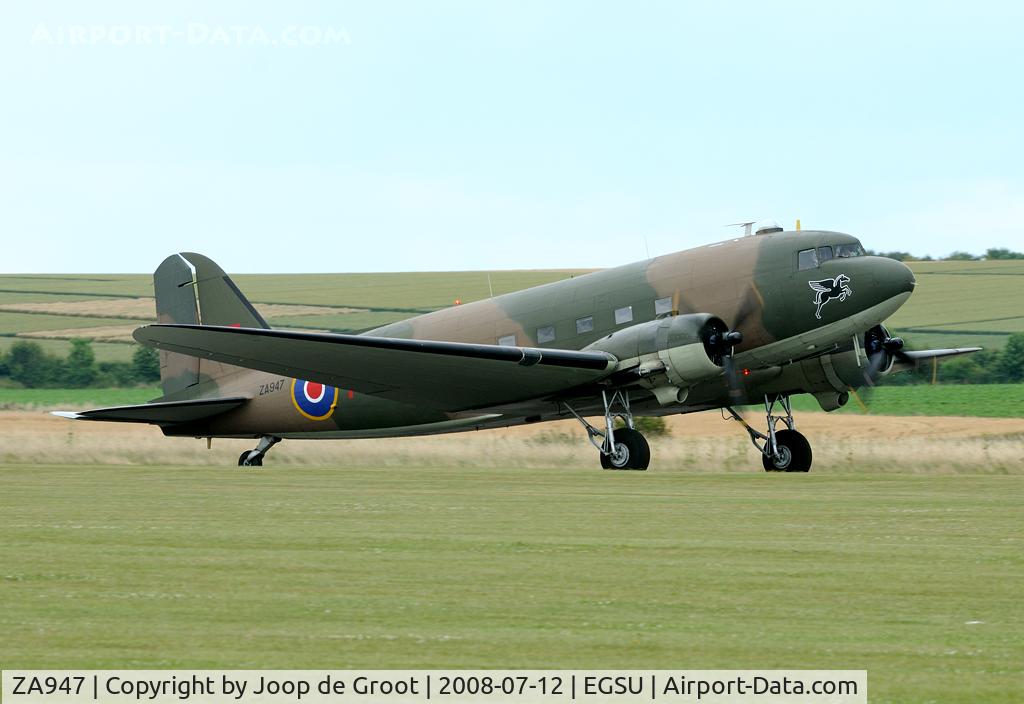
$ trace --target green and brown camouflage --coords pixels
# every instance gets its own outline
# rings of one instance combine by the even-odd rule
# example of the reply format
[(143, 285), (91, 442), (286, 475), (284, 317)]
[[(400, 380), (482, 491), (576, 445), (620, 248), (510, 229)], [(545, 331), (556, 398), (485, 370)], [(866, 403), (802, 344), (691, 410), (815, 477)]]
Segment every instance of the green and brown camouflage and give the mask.
[[(158, 422), (166, 434), (202, 437), (352, 438), (424, 434), (513, 425), (604, 412), (602, 391), (630, 390), (632, 411), (641, 415), (680, 413), (759, 401), (770, 395), (813, 393), (827, 411), (843, 404), (846, 391), (871, 381), (865, 369), (882, 361), (871, 375), (898, 367), (892, 356), (869, 354), (888, 341), (880, 324), (908, 299), (916, 283), (911, 271), (899, 261), (866, 255), (855, 236), (830, 231), (774, 231), (733, 239), (429, 313), (372, 330), (359, 337), (273, 331), (219, 266), (201, 254), (185, 253), (168, 257), (153, 274), (159, 325), (137, 329), (137, 340), (160, 349), (163, 396), (146, 407), (146, 422)], [(121, 408), (120, 415), (95, 411), (75, 417), (132, 421), (134, 410)], [(312, 413), (302, 407), (312, 388), (320, 406)], [(214, 398), (230, 405), (204, 408)]]

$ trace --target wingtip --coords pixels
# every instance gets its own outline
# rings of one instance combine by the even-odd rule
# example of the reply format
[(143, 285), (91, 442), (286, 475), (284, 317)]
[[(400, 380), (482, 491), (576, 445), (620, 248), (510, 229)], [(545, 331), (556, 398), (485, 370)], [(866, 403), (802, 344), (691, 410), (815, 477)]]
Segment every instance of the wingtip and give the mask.
[(80, 413), (67, 411), (51, 411), (50, 414), (58, 417), (76, 420), (82, 418), (82, 415)]

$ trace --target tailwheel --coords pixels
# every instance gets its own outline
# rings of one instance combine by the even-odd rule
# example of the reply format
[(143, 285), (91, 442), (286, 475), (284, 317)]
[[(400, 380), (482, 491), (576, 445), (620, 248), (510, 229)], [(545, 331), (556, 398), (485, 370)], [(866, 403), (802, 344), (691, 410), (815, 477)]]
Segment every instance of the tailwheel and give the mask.
[(611, 454), (600, 453), (601, 466), (605, 469), (628, 470), (646, 470), (650, 462), (650, 449), (647, 440), (640, 432), (630, 428), (621, 428), (614, 431), (614, 448)]
[(775, 432), (776, 453), (774, 455), (762, 454), (762, 460), (765, 471), (809, 472), (812, 461), (812, 451), (808, 440), (798, 431), (786, 429)]
[(238, 462), (238, 466), (262, 467), (264, 458), (266, 454), (272, 446), (280, 442), (281, 438), (273, 436), (262, 436), (257, 446), (254, 450), (244, 451), (239, 457)]
[(255, 466), (259, 467), (262, 466), (263, 455), (258, 455), (253, 458), (249, 458), (253, 451), (248, 450), (243, 452), (242, 452), (238, 460), (238, 466)]

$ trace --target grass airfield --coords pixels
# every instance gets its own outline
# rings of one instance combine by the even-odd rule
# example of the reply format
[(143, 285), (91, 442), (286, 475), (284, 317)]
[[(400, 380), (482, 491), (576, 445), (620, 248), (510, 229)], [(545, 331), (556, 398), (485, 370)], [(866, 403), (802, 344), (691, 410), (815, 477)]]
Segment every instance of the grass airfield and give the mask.
[(339, 469), (284, 466), (262, 468), (0, 465), (0, 663), (9, 668), (45, 667), (406, 668), (461, 667), (602, 668), (867, 668), (872, 702), (1017, 702), (1024, 694), (1022, 507), (1024, 475), (913, 476), (874, 473), (816, 474), (617, 472), (570, 468), (371, 467)]

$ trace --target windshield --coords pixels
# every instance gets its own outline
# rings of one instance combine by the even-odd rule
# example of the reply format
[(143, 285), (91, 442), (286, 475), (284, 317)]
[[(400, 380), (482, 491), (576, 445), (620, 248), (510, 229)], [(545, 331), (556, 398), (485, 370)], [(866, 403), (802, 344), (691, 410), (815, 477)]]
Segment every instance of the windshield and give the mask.
[(862, 246), (858, 243), (852, 244), (842, 244), (834, 246), (834, 258), (846, 258), (864, 256), (865, 252)]

